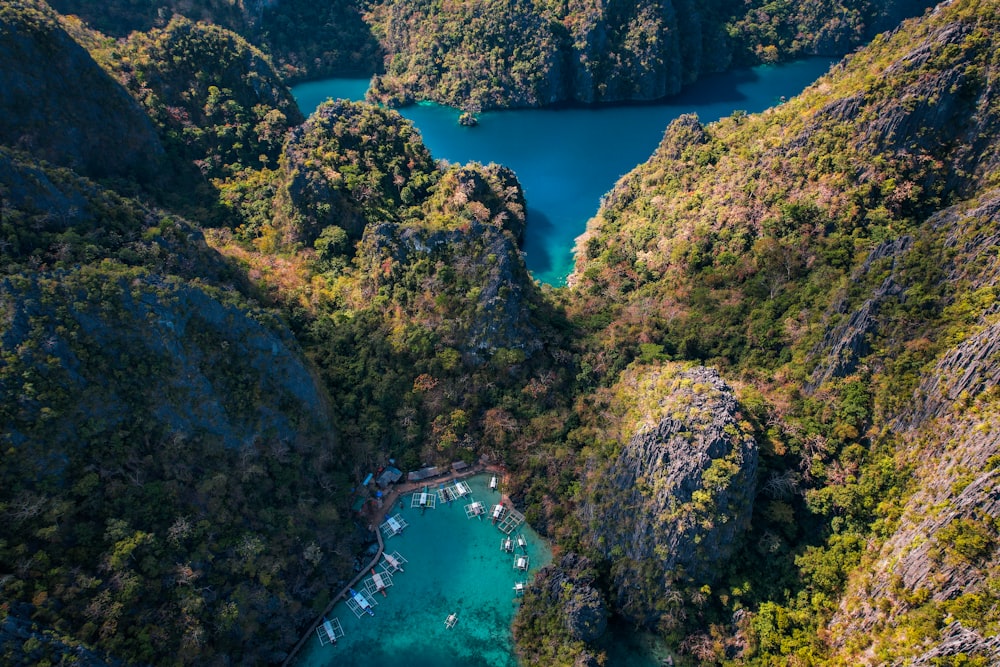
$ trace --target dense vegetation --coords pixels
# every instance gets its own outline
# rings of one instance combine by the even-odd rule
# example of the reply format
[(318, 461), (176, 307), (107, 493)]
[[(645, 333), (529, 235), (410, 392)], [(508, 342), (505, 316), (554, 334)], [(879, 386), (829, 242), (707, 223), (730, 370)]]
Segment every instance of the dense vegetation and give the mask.
[(272, 54), (279, 69), (289, 79), (349, 74), (368, 75), (378, 67), (380, 58), (379, 47), (362, 21), (360, 6), (353, 0), (283, 0), (276, 2), (257, 0), (234, 2), (230, 0), (172, 0), (156, 3), (141, 3), (128, 0), (53, 0), (50, 5), (62, 14), (78, 16), (96, 30), (116, 38), (125, 37), (136, 30), (142, 32), (164, 27), (177, 15), (191, 21), (212, 23), (237, 33)]
[[(77, 656), (156, 664), (279, 662), (349, 572), (368, 527), (347, 509), (363, 473), (393, 456), (405, 468), (487, 456), (508, 465), (513, 496), (561, 555), (526, 595), (515, 626), (521, 657), (535, 665), (600, 664), (607, 613), (660, 633), (683, 664), (990, 664), (1000, 658), (990, 639), (1000, 630), (997, 363), (996, 294), (1000, 175), (1000, 13), (990, 0), (956, 0), (859, 51), (799, 97), (756, 117), (740, 113), (709, 126), (687, 116), (670, 125), (653, 157), (615, 185), (581, 241), (570, 287), (544, 290), (530, 280), (521, 256), (527, 206), (514, 174), (500, 165), (437, 165), (413, 127), (392, 110), (332, 101), (304, 120), (260, 44), (288, 39), (307, 21), (309, 66), (288, 51), (275, 56), (298, 73), (375, 52), (325, 41), (355, 26), (317, 24), (353, 10), (300, 4), (178, 3), (188, 18), (154, 15), (131, 3), (75, 3), (92, 27), (58, 15), (38, 0), (16, 0), (0, 8), (0, 77), (10, 84), (0, 138), (0, 648), (9, 664), (59, 663)], [(378, 38), (393, 47), (377, 91), (398, 101), (427, 96), (473, 107), (556, 102), (585, 82), (597, 100), (639, 96), (730, 60), (778, 58), (854, 45), (885, 16), (870, 3), (773, 3), (733, 7), (722, 1), (697, 8), (651, 3), (600, 5), (387, 3), (368, 7)], [(134, 170), (138, 155), (153, 155), (157, 169)]]
[[(592, 332), (582, 364), (599, 384), (614, 378), (632, 359), (696, 359), (739, 379), (744, 415), (762, 446), (760, 494), (744, 550), (716, 585), (675, 601), (660, 617), (660, 628), (697, 660), (766, 664), (856, 664), (873, 642), (879, 662), (923, 652), (953, 618), (987, 636), (997, 631), (992, 611), (977, 618), (957, 611), (972, 603), (993, 611), (997, 602), (989, 571), (968, 580), (961, 573), (994, 551), (995, 522), (948, 508), (926, 527), (938, 545), (966, 564), (939, 576), (893, 575), (891, 565), (870, 573), (844, 597), (853, 570), (870, 563), (903, 517), (926, 517), (926, 509), (907, 500), (916, 490), (911, 474), (934, 486), (949, 484), (913, 459), (913, 451), (934, 452), (939, 434), (920, 430), (940, 413), (912, 407), (913, 396), (926, 396), (921, 379), (941, 373), (940, 356), (959, 341), (980, 341), (989, 334), (992, 263), (979, 264), (975, 232), (960, 232), (931, 214), (974, 193), (997, 186), (997, 103), (996, 4), (966, 1), (869, 46), (795, 100), (754, 118), (739, 114), (707, 127), (686, 117), (671, 125), (653, 158), (617, 183), (581, 243), (568, 302), (571, 316)], [(976, 418), (956, 406), (947, 430), (973, 460), (996, 452), (988, 443), (964, 434), (970, 420), (989, 433), (997, 410), (989, 384), (964, 383)], [(592, 425), (583, 436), (552, 441), (551, 451), (564, 452), (575, 442), (584, 453), (595, 434)], [(931, 549), (913, 571), (937, 571), (949, 557)], [(956, 598), (944, 581), (967, 581), (974, 598)], [(965, 484), (935, 496), (940, 507), (952, 508)], [(563, 541), (599, 562), (600, 556), (570, 532)], [(961, 502), (992, 514), (992, 505), (980, 496)], [(959, 207), (982, 216), (989, 205), (974, 200)], [(873, 590), (887, 590), (880, 607), (864, 602)], [(882, 557), (891, 562), (904, 547), (891, 541)], [(993, 489), (990, 470), (972, 478)], [(902, 634), (909, 638), (905, 648), (892, 642)], [(655, 573), (639, 589), (655, 587)], [(855, 632), (845, 642), (836, 632)], [(971, 276), (957, 267), (974, 265)], [(826, 636), (828, 621), (838, 629)]]
[(521, 1), (517, 2), (442, 3), (429, 0), (389, 0), (372, 4), (366, 17), (386, 54), (384, 72), (374, 78), (371, 97), (392, 106), (426, 98), (474, 112), (484, 108), (538, 106), (560, 103), (591, 103), (657, 99), (675, 93), (704, 73), (724, 70), (733, 63), (775, 62), (812, 54), (843, 54), (899, 20), (922, 10), (928, 3), (905, 1), (892, 3), (822, 1), (809, 3), (653, 0), (626, 3)]

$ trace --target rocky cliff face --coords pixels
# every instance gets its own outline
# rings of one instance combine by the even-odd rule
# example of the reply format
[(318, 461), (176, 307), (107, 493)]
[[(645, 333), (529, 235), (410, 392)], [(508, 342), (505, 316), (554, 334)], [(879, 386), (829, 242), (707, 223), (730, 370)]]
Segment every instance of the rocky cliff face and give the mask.
[(96, 178), (123, 176), (144, 181), (154, 180), (163, 163), (164, 152), (153, 125), (142, 109), (59, 25), (53, 13), (43, 4), (26, 1), (5, 4), (0, 10), (0, 105), (0, 144), (17, 147), (54, 164), (73, 168), (82, 174)]
[(515, 350), (527, 357), (540, 348), (539, 332), (532, 318), (530, 302), (535, 298), (518, 243), (524, 230), (525, 210), (523, 194), (511, 170), (496, 165), (455, 167), (441, 176), (433, 195), (425, 203), (425, 219), (418, 223), (371, 225), (359, 246), (358, 264), (363, 267), (365, 291), (372, 294), (393, 284), (418, 282), (436, 298), (411, 300), (397, 305), (407, 319), (429, 329), (445, 343), (458, 349), (478, 364), (502, 349)]
[(917, 0), (899, 0), (887, 3), (851, 3), (850, 8), (837, 1), (810, 4), (808, 8), (748, 2), (738, 6), (725, 1), (641, 0), (634, 2), (575, 0), (559, 5), (536, 2), (438, 6), (433, 4), (390, 0), (373, 4), (367, 18), (386, 53), (385, 70), (373, 81), (372, 96), (390, 104), (406, 104), (422, 98), (465, 108), (532, 107), (563, 103), (585, 104), (653, 100), (672, 95), (704, 74), (727, 69), (735, 59), (745, 63), (821, 53), (840, 54), (896, 24), (889, 18), (916, 15), (928, 3)]
[(635, 425), (623, 434), (616, 453), (593, 481), (593, 500), (582, 508), (589, 545), (611, 561), (612, 598), (618, 611), (637, 623), (653, 625), (670, 609), (669, 600), (696, 593), (699, 586), (709, 583), (735, 549), (748, 523), (756, 487), (757, 445), (740, 424), (739, 407), (731, 391), (714, 370), (701, 367), (684, 368), (668, 365), (658, 368), (629, 370), (618, 386), (636, 394), (637, 405), (628, 411), (622, 422)]
[[(47, 641), (55, 654), (66, 649), (43, 636), (47, 626), (113, 654), (117, 661), (148, 662), (166, 654), (188, 662), (203, 662), (216, 653), (255, 663), (279, 661), (298, 625), (311, 615), (306, 605), (345, 573), (326, 554), (356, 545), (349, 522), (341, 521), (337, 500), (305, 504), (285, 492), (295, 480), (334, 491), (342, 479), (343, 460), (330, 425), (329, 402), (287, 327), (274, 312), (261, 309), (237, 290), (243, 282), (205, 245), (201, 232), (187, 222), (108, 191), (66, 170), (45, 166), (0, 149), (0, 192), (3, 196), (0, 245), (4, 274), (0, 280), (0, 496), (0, 559), (5, 610), (17, 619), (0, 631), (0, 642), (20, 632), (29, 617), (42, 634), (23, 649), (25, 664), (49, 656), (30, 647)], [(278, 607), (283, 622), (253, 620), (246, 629), (234, 619), (273, 619)], [(224, 630), (217, 622), (228, 613), (231, 621)], [(163, 621), (182, 615), (183, 626)]]
[[(988, 592), (1000, 551), (1000, 515), (998, 459), (1000, 455), (1000, 413), (995, 392), (1000, 378), (1000, 328), (996, 323), (995, 282), (1000, 263), (997, 259), (998, 237), (995, 230), (1000, 222), (1000, 194), (994, 190), (972, 201), (945, 210), (928, 221), (926, 234), (942, 236), (942, 268), (949, 291), (945, 330), (936, 336), (942, 345), (932, 361), (925, 366), (913, 395), (894, 418), (893, 428), (901, 435), (903, 455), (912, 463), (914, 493), (907, 501), (892, 535), (871, 555), (872, 566), (859, 573), (832, 623), (837, 638), (866, 633), (923, 613), (971, 623), (962, 611)], [(925, 638), (913, 649), (917, 664), (934, 664), (932, 659), (955, 655), (972, 646), (975, 653), (997, 659), (996, 637), (984, 641), (976, 631), (954, 623)], [(929, 652), (919, 658), (918, 646)]]
[[(187, 187), (192, 190), (215, 179), (239, 175), (245, 170), (269, 165), (277, 161), (283, 147), (287, 131), (304, 120), (294, 100), (266, 55), (238, 35), (218, 26), (193, 22), (178, 15), (161, 29), (133, 33), (114, 49), (95, 48), (105, 66), (144, 107), (157, 126), (164, 144), (177, 162), (173, 167), (188, 179)], [(214, 190), (208, 190), (206, 198), (215, 196)]]
[(437, 171), (429, 152), (411, 123), (394, 112), (342, 101), (322, 104), (305, 123), (292, 132), (285, 146), (281, 164), (283, 184), (276, 199), (275, 213), (287, 241), (312, 244), (324, 229), (331, 226), (341, 227), (353, 241), (360, 239), (367, 224), (398, 220), (406, 207), (420, 205), (426, 197), (429, 185), (436, 179)]
[[(588, 667), (600, 664), (594, 655), (582, 646), (601, 638), (607, 627), (608, 611), (596, 583), (596, 572), (589, 560), (571, 552), (562, 557), (559, 561), (540, 570), (533, 581), (527, 588), (522, 604), (523, 611), (515, 622), (514, 634), (521, 649), (520, 657), (528, 664), (549, 664), (553, 660), (537, 643), (541, 638), (537, 629), (544, 624), (549, 634), (545, 641), (551, 641), (552, 635), (559, 635), (574, 654), (572, 663), (578, 667)], [(570, 657), (567, 651), (559, 656), (563, 663)], [(525, 622), (530, 616), (534, 622)]]

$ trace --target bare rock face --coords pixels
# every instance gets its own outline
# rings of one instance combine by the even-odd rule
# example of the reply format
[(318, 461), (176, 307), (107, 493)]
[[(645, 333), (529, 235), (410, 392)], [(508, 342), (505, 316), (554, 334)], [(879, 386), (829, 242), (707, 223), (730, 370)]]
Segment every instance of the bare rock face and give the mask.
[(545, 567), (539, 574), (532, 587), (535, 592), (545, 597), (548, 603), (559, 607), (564, 617), (564, 623), (572, 638), (585, 642), (591, 642), (603, 635), (607, 627), (608, 611), (595, 585), (595, 579), (591, 564), (587, 559), (571, 553), (563, 557), (558, 564)]
[[(892, 535), (871, 554), (872, 565), (854, 579), (831, 625), (835, 645), (843, 638), (885, 627), (929, 606), (954, 604), (964, 596), (982, 594), (990, 584), (1000, 552), (1000, 407), (996, 395), (1000, 333), (993, 290), (1000, 264), (996, 259), (1000, 238), (995, 232), (1000, 212), (1000, 196), (995, 190), (974, 201), (944, 210), (929, 221), (930, 233), (941, 232), (948, 259), (942, 268), (947, 283), (963, 287), (948, 297), (951, 309), (964, 314), (950, 323), (946, 345), (924, 369), (909, 402), (896, 415), (891, 427), (899, 434), (904, 459), (913, 462), (913, 493), (906, 501)], [(987, 646), (987, 652), (974, 653), (996, 659), (995, 639), (985, 640), (968, 629), (952, 623), (927, 641), (927, 652), (913, 664), (935, 664), (934, 659), (959, 653), (967, 643)]]
[[(823, 382), (835, 378), (842, 378), (856, 371), (862, 359), (873, 351), (870, 338), (878, 328), (878, 316), (883, 304), (890, 300), (905, 299), (904, 290), (896, 279), (897, 259), (912, 248), (911, 236), (904, 236), (882, 243), (872, 250), (864, 263), (852, 276), (852, 283), (867, 279), (875, 266), (881, 271), (884, 259), (890, 263), (890, 270), (883, 281), (859, 307), (848, 315), (838, 324), (827, 331), (823, 339), (814, 352), (821, 360), (804, 389), (809, 392), (815, 391)], [(841, 300), (830, 309), (836, 313), (843, 313), (846, 308), (846, 300)]]
[(711, 582), (719, 564), (731, 555), (748, 524), (756, 488), (757, 444), (740, 423), (739, 407), (733, 393), (713, 368), (666, 365), (658, 368), (628, 371), (618, 387), (624, 385), (639, 398), (629, 409), (624, 422), (636, 424), (616, 454), (594, 484), (593, 501), (583, 509), (592, 545), (610, 560), (616, 607), (628, 618), (642, 624), (654, 624), (664, 612), (662, 601)]
[(958, 658), (959, 654), (966, 658), (974, 656), (987, 658), (992, 665), (1000, 661), (1000, 637), (983, 638), (980, 634), (965, 627), (960, 622), (953, 622), (942, 630), (942, 642), (910, 663), (915, 667), (929, 667), (942, 664), (949, 664), (948, 658)]

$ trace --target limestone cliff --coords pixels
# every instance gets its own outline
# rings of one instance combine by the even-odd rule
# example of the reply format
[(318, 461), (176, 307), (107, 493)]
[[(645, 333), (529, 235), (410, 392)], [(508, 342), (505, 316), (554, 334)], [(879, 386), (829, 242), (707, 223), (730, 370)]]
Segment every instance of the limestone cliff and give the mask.
[[(943, 278), (948, 286), (945, 329), (936, 333), (937, 351), (924, 368), (908, 402), (902, 403), (889, 428), (896, 430), (902, 440), (900, 456), (912, 462), (913, 489), (889, 538), (870, 553), (871, 565), (858, 573), (832, 623), (837, 638), (880, 632), (888, 625), (925, 615), (955, 622), (937, 632), (911, 638), (908, 654), (915, 656), (923, 649), (938, 657), (975, 649), (970, 655), (997, 657), (996, 638), (969, 644), (986, 619), (967, 616), (989, 596), (1000, 550), (1000, 506), (997, 499), (1000, 420), (997, 397), (1000, 339), (995, 298), (998, 239), (995, 231), (1000, 221), (1000, 194), (995, 189), (974, 200), (945, 210), (928, 221), (926, 235), (939, 235)], [(913, 664), (934, 664), (928, 656)], [(900, 299), (908, 297), (904, 284)]]
[[(513, 632), (520, 649), (520, 658), (528, 664), (567, 664), (570, 659), (576, 667), (587, 667), (600, 664), (586, 645), (600, 638), (607, 628), (608, 611), (596, 582), (597, 573), (591, 561), (571, 552), (562, 557), (559, 562), (542, 568), (525, 591), (521, 612), (516, 619)], [(558, 636), (562, 642), (558, 657), (553, 654), (552, 638)], [(523, 647), (531, 647), (530, 653)]]
[(633, 2), (578, 0), (557, 4), (534, 1), (507, 3), (490, 0), (472, 5), (386, 0), (372, 4), (366, 18), (385, 52), (385, 69), (373, 79), (371, 97), (389, 104), (407, 104), (423, 98), (472, 110), (508, 107), (532, 107), (569, 103), (589, 104), (656, 100), (673, 94), (705, 74), (727, 69), (734, 62), (771, 61), (817, 53), (842, 54), (880, 31), (893, 27), (900, 18), (918, 13), (928, 4), (919, 0), (896, 0), (886, 3), (823, 1), (803, 7), (794, 4), (734, 3), (723, 0), (640, 0)]
[(609, 560), (611, 571), (611, 596), (616, 610), (631, 621), (652, 626), (685, 596), (698, 595), (699, 587), (712, 583), (721, 567), (738, 546), (748, 523), (756, 490), (757, 445), (741, 423), (740, 410), (732, 391), (713, 369), (665, 364), (660, 367), (629, 369), (617, 385), (617, 392), (628, 392), (624, 400), (633, 404), (620, 416), (624, 425), (607, 463), (591, 475), (589, 500), (581, 509), (588, 545)]
[(326, 227), (335, 226), (343, 229), (352, 241), (360, 239), (367, 224), (398, 220), (407, 207), (418, 205), (426, 198), (428, 187), (437, 179), (436, 166), (413, 125), (394, 112), (341, 100), (324, 103), (300, 126), (292, 132), (285, 146), (281, 162), (281, 182), (275, 202), (275, 217), (285, 241), (312, 244)]
[(363, 269), (363, 292), (373, 294), (399, 283), (419, 283), (432, 298), (409, 299), (396, 306), (406, 319), (429, 329), (445, 344), (456, 348), (477, 364), (501, 350), (511, 350), (525, 358), (539, 349), (539, 331), (532, 314), (532, 303), (535, 297), (518, 243), (524, 230), (525, 210), (523, 194), (511, 170), (495, 165), (472, 165), (453, 168), (442, 175), (433, 195), (424, 203), (425, 219), (397, 225), (386, 223), (369, 227), (359, 247), (358, 263)]
[[(45, 632), (48, 627), (125, 661), (147, 663), (167, 654), (185, 663), (211, 661), (214, 654), (257, 664), (280, 660), (297, 627), (312, 615), (307, 605), (345, 573), (332, 554), (357, 544), (341, 500), (308, 501), (287, 492), (294, 481), (335, 492), (344, 481), (338, 437), (330, 428), (329, 402), (294, 338), (276, 313), (262, 309), (240, 291), (245, 283), (205, 245), (201, 232), (186, 221), (110, 192), (68, 171), (45, 166), (0, 149), (0, 192), (3, 196), (0, 245), (4, 273), (0, 280), (0, 481), (0, 584), (10, 621), (0, 635), (17, 634), (30, 618), (39, 637), (24, 648), (25, 663), (48, 656), (30, 648), (45, 640), (57, 654), (65, 650)], [(162, 621), (182, 615), (181, 624)]]

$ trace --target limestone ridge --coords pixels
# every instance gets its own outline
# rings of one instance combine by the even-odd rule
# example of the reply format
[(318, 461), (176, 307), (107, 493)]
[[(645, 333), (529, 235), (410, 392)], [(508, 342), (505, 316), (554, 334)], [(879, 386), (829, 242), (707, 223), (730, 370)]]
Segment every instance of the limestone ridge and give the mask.
[(845, 316), (844, 320), (827, 330), (821, 343), (813, 350), (812, 355), (821, 360), (804, 389), (808, 392), (814, 392), (825, 382), (834, 378), (843, 378), (857, 371), (862, 359), (872, 352), (871, 337), (876, 333), (879, 324), (878, 315), (882, 304), (888, 299), (901, 300), (905, 289), (896, 281), (896, 258), (910, 249), (913, 240), (911, 236), (905, 235), (891, 241), (884, 242), (871, 251), (863, 264), (852, 276), (852, 282), (856, 283), (862, 281), (873, 272), (873, 265), (882, 260), (891, 262), (890, 271), (882, 283), (871, 292), (871, 296), (856, 310), (847, 316), (848, 303), (846, 295), (831, 307), (828, 319), (833, 325), (834, 316)]
[[(552, 620), (548, 626), (554, 633), (564, 636), (571, 642), (591, 643), (599, 639), (607, 628), (608, 610), (596, 582), (596, 571), (591, 561), (574, 553), (568, 553), (558, 561), (541, 569), (526, 591), (524, 605)], [(520, 646), (531, 645), (531, 641), (525, 641), (535, 628), (517, 621), (513, 630)], [(574, 663), (578, 667), (595, 667), (599, 664), (589, 651), (583, 650)], [(545, 655), (526, 655), (522, 653), (521, 658), (529, 664), (545, 664)]]
[[(998, 456), (1000, 452), (1000, 422), (994, 394), (1000, 381), (1000, 329), (993, 292), (1000, 263), (996, 260), (1000, 239), (995, 232), (1000, 221), (1000, 194), (995, 189), (970, 202), (948, 208), (927, 221), (928, 231), (941, 235), (947, 259), (942, 263), (948, 285), (957, 286), (948, 299), (953, 302), (970, 294), (982, 295), (965, 326), (940, 335), (950, 342), (925, 369), (911, 399), (892, 422), (905, 441), (905, 450), (914, 462), (915, 493), (908, 500), (895, 530), (878, 551), (870, 571), (860, 573), (853, 585), (864, 588), (865, 594), (844, 596), (861, 602), (842, 606), (833, 622), (837, 637), (882, 626), (893, 618), (916, 614), (923, 605), (941, 603), (980, 593), (994, 575), (999, 550), (997, 518), (1000, 514)], [(952, 655), (972, 637), (980, 636), (974, 631), (960, 626), (943, 629), (934, 655)], [(998, 656), (995, 637), (980, 647), (982, 655)]]
[(425, 98), (472, 110), (503, 107), (532, 107), (567, 103), (586, 104), (655, 100), (675, 93), (704, 74), (725, 70), (735, 61), (772, 60), (818, 53), (841, 54), (878, 32), (894, 26), (893, 18), (918, 14), (928, 3), (911, 0), (883, 3), (812, 3), (806, 8), (749, 2), (673, 0), (641, 0), (634, 2), (579, 0), (558, 4), (533, 1), (507, 3), (490, 0), (473, 5), (389, 0), (372, 4), (366, 17), (385, 52), (385, 71), (373, 78), (372, 97), (389, 104), (406, 104)]
[(942, 630), (942, 640), (940, 644), (922, 654), (910, 663), (914, 667), (931, 667), (942, 664), (947, 664), (947, 660), (961, 660), (960, 656), (980, 656), (990, 660), (992, 665), (1000, 661), (1000, 637), (993, 636), (985, 639), (974, 631), (964, 627), (960, 622), (954, 621)]
[(400, 208), (421, 203), (436, 171), (432, 158), (411, 123), (394, 112), (339, 100), (324, 103), (300, 126), (292, 131), (285, 145), (281, 163), (283, 185), (276, 196), (276, 217), (283, 225), (283, 233), (287, 241), (312, 244), (324, 229), (332, 225), (342, 228), (352, 240), (360, 239), (367, 224), (400, 219)]
[(408, 308), (409, 316), (424, 322), (447, 343), (479, 363), (501, 349), (516, 349), (528, 357), (540, 348), (539, 331), (532, 317), (530, 304), (535, 297), (520, 249), (525, 226), (525, 199), (512, 171), (497, 165), (472, 165), (452, 168), (442, 175), (431, 198), (425, 204), (426, 218), (420, 222), (370, 225), (362, 241), (359, 261), (365, 270), (367, 289), (372, 291), (408, 280), (408, 276), (429, 270), (437, 300)]
[[(238, 310), (224, 305), (205, 292), (151, 276), (145, 282), (106, 284), (105, 294), (118, 296), (101, 310), (86, 302), (74, 304), (71, 292), (63, 293), (49, 284), (3, 281), (0, 291), (12, 314), (2, 342), (10, 350), (24, 344), (33, 325), (75, 332), (73, 338), (52, 337), (48, 350), (66, 370), (63, 389), (95, 400), (80, 400), (70, 415), (82, 421), (98, 416), (102, 421), (114, 421), (113, 415), (134, 414), (139, 400), (164, 430), (177, 433), (206, 433), (234, 448), (253, 441), (255, 435), (291, 433), (299, 419), (278, 405), (312, 406), (313, 412), (297, 427), (318, 432), (324, 420), (324, 401), (286, 331), (283, 337)], [(74, 342), (78, 340), (103, 349), (123, 351), (119, 358), (126, 364), (143, 358), (146, 362), (132, 368), (138, 385), (121, 386), (101, 380), (100, 373), (86, 363), (87, 353)], [(256, 406), (243, 405), (228, 392), (238, 385), (258, 397)], [(47, 376), (53, 359), (28, 358), (35, 371)], [(42, 305), (55, 294), (68, 301), (69, 306), (56, 312)], [(27, 437), (14, 423), (7, 435), (19, 441)], [(112, 365), (108, 370), (113, 376), (127, 372), (126, 368)], [(145, 386), (144, 396), (124, 395)], [(35, 413), (29, 406), (25, 406), (24, 419)], [(72, 441), (70, 429), (64, 433)]]
[(89, 177), (124, 176), (142, 181), (153, 180), (165, 154), (153, 125), (140, 106), (58, 24), (51, 11), (32, 2), (13, 2), (0, 7), (0, 126), (0, 143), (30, 151), (37, 157), (58, 165), (70, 167)]
[(612, 559), (612, 592), (615, 604), (625, 617), (643, 624), (655, 623), (662, 609), (655, 601), (670, 598), (671, 591), (711, 582), (720, 565), (732, 554), (749, 522), (756, 486), (757, 444), (740, 426), (739, 406), (731, 390), (713, 369), (698, 367), (682, 370), (667, 366), (638, 379), (638, 392), (660, 387), (659, 395), (640, 397), (640, 402), (651, 402), (655, 407), (621, 446), (596, 485), (595, 502), (582, 508), (590, 526), (589, 543)]

